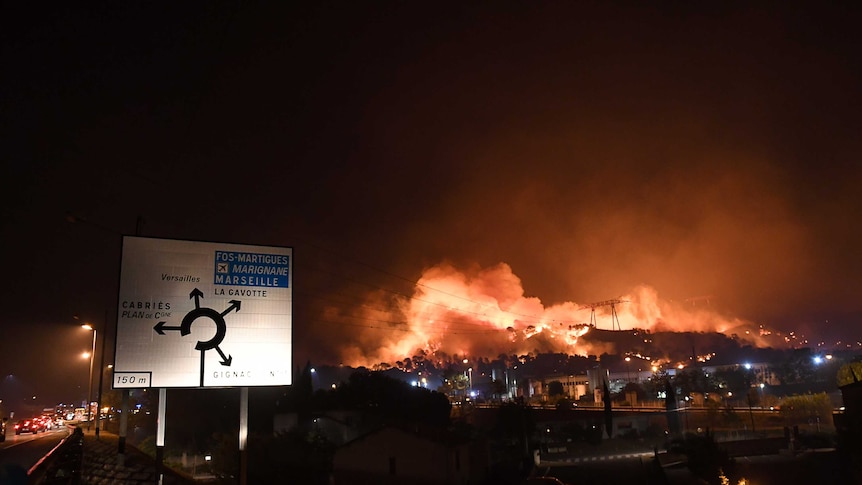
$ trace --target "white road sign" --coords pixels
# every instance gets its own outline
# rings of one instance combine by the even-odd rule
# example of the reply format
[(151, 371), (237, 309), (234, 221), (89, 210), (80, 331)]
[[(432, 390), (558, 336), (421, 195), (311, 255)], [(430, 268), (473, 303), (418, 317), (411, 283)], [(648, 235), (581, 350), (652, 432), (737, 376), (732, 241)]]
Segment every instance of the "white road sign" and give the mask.
[(148, 238), (125, 236), (123, 242), (118, 309), (116, 351), (112, 388), (183, 387), (235, 387), (291, 385), (292, 333), (292, 248), (287, 248)]

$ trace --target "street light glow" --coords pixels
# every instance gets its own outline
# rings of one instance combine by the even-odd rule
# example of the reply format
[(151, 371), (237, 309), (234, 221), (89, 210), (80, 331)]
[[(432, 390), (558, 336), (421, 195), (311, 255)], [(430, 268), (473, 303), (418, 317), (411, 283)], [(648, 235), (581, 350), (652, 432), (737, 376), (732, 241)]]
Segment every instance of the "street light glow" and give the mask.
[[(89, 431), (93, 417), (92, 414), (93, 373), (94, 359), (96, 349), (97, 331), (90, 323), (85, 323), (81, 325), (82, 328), (93, 332), (92, 349), (90, 352), (84, 352), (84, 358), (89, 358), (88, 396), (87, 394), (87, 418), (88, 422), (87, 426)], [(97, 401), (96, 417), (98, 420), (99, 414), (99, 404)], [(97, 425), (97, 437), (98, 435), (98, 423)]]

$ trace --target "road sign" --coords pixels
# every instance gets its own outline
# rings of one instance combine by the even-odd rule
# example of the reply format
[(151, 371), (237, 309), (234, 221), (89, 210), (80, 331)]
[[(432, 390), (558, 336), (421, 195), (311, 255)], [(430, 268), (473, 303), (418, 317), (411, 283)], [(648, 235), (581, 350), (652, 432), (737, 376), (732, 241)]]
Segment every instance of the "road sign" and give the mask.
[(292, 329), (292, 248), (161, 239), (125, 236), (123, 240), (117, 326), (116, 352), (112, 388), (181, 387), (241, 387), (291, 385)]

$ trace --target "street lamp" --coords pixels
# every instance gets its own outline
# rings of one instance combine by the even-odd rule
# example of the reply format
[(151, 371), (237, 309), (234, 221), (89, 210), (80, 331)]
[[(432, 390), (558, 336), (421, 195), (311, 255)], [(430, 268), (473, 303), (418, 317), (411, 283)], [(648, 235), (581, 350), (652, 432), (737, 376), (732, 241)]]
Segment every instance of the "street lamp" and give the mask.
[[(88, 391), (87, 398), (88, 432), (90, 428), (92, 420), (92, 390), (93, 370), (97, 332), (95, 328), (87, 323), (82, 324), (82, 328), (93, 332), (92, 350), (89, 354), (89, 368)], [(84, 357), (88, 356), (85, 352)]]
[[(106, 340), (103, 330), (102, 340), (100, 362), (99, 381), (97, 391), (95, 425), (95, 434), (98, 439), (100, 433), (100, 421), (102, 398), (102, 393), (105, 363), (105, 344)], [(85, 329), (93, 332), (93, 340), (90, 367), (90, 389), (92, 389), (92, 385), (95, 348), (98, 331), (92, 324), (86, 322), (80, 326)], [(92, 420), (92, 412), (90, 409), (90, 404), (92, 400), (92, 391), (88, 391), (88, 431), (90, 428), (90, 423)], [(105, 321), (107, 321), (108, 316), (106, 311)], [(77, 315), (72, 317), (78, 319)]]

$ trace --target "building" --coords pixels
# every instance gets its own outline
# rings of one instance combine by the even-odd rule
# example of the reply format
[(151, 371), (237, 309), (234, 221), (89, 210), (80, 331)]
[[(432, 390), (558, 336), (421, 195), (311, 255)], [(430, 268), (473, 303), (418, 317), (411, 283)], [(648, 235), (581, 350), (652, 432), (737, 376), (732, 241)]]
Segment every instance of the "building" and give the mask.
[(335, 451), (333, 462), (333, 476), (336, 484), (363, 485), (367, 484), (382, 485), (408, 483), (418, 485), (467, 485), (484, 483), (489, 465), (488, 447), (484, 442), (461, 439), (443, 430), (414, 427), (410, 429), (393, 426), (385, 426), (347, 443)]
[(543, 388), (547, 390), (547, 386), (552, 382), (559, 382), (562, 384), (564, 395), (571, 400), (577, 400), (593, 391), (590, 385), (590, 378), (587, 374), (573, 375), (564, 375), (548, 375), (543, 380), (544, 384)]

